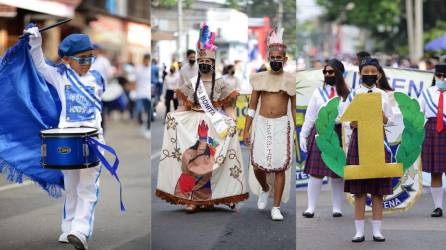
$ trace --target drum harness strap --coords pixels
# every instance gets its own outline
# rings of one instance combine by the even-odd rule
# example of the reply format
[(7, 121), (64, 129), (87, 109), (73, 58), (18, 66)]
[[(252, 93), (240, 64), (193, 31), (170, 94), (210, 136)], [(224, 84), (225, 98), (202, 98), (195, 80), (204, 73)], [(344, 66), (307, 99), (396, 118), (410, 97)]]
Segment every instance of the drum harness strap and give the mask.
[[(98, 157), (101, 162), (115, 179), (118, 181), (120, 188), (120, 205), (121, 211), (125, 211), (125, 207), (122, 198), (122, 185), (118, 176), (117, 173), (119, 163), (119, 159), (117, 154), (113, 148), (104, 144), (93, 138), (89, 137), (87, 137), (87, 143), (89, 147)], [(107, 151), (112, 154), (115, 158), (115, 159), (112, 165), (105, 158), (99, 150), (99, 148), (101, 148)]]

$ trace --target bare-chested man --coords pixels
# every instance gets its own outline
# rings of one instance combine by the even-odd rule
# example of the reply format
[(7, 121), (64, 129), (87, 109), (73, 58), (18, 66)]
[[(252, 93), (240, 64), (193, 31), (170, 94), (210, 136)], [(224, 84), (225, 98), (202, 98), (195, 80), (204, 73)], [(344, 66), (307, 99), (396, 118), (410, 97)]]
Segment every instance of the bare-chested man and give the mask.
[[(280, 205), (286, 181), (285, 172), (291, 164), (292, 158), (293, 133), (294, 129), (296, 109), (295, 110), (296, 102), (295, 79), (294, 75), (283, 71), (283, 67), (287, 60), (285, 51), (286, 47), (281, 41), (282, 31), (277, 34), (272, 31), (268, 43), (269, 52), (268, 54), (271, 70), (255, 74), (251, 78), (251, 84), (253, 88), (244, 130), (244, 140), (251, 150), (251, 163), (254, 168), (256, 178), (262, 189), (259, 195), (258, 206), (259, 209), (265, 209), (267, 205), (268, 195), (270, 188), (267, 182), (267, 174), (274, 174), (274, 204), (271, 210), (271, 216), (273, 220), (284, 220), (280, 210)], [(255, 124), (250, 132), (251, 126), (255, 116)], [(259, 108), (257, 115), (255, 110)]]

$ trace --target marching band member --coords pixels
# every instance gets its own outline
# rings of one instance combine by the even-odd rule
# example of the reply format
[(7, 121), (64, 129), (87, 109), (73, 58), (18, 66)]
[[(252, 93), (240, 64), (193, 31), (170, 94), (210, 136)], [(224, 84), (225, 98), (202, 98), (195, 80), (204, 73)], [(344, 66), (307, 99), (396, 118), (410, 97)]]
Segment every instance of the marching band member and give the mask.
[[(324, 176), (330, 177), (332, 189), (332, 213), (333, 217), (341, 217), (342, 213), (341, 206), (344, 195), (343, 189), (344, 185), (343, 179), (329, 169), (323, 161), (321, 156), (321, 152), (317, 146), (315, 138), (316, 132), (315, 122), (319, 111), (321, 107), (332, 98), (337, 96), (341, 97), (341, 102), (344, 102), (350, 92), (343, 77), (345, 70), (341, 61), (334, 59), (330, 59), (323, 69), (324, 79), (324, 85), (314, 91), (309, 103), (300, 135), (300, 146), (304, 153), (308, 151), (305, 166), (304, 173), (311, 175), (308, 183), (308, 206), (302, 215), (307, 218), (313, 218), (318, 196), (320, 193)], [(341, 135), (341, 123), (335, 125), (335, 129), (339, 140), (342, 144)]]
[[(42, 38), (38, 28), (34, 26), (25, 30), (29, 35), (30, 52), (36, 68), (46, 81), (56, 89), (61, 103), (61, 110), (58, 128), (79, 127), (92, 127), (99, 130), (100, 141), (103, 141), (101, 123), (101, 96), (105, 89), (103, 77), (96, 71), (89, 70), (95, 58), (93, 51), (94, 47), (89, 37), (84, 34), (72, 34), (66, 37), (61, 43), (58, 50), (59, 55), (65, 63), (57, 65), (49, 65), (45, 60), (42, 49)], [(63, 170), (66, 195), (62, 223), (62, 233), (59, 238), (59, 242), (72, 244), (77, 249), (88, 249), (87, 240), (92, 236), (94, 220), (94, 212), (97, 204), (99, 192), (99, 178), (101, 171), (101, 165), (95, 167), (78, 170)]]
[[(286, 46), (282, 41), (283, 29), (277, 32), (271, 31), (268, 41), (268, 58), (270, 62), (271, 70), (258, 73), (253, 75), (250, 80), (253, 88), (244, 130), (244, 140), (246, 145), (250, 146), (251, 156), (251, 162), (257, 182), (250, 177), (251, 188), (254, 193), (259, 192), (258, 207), (261, 210), (266, 209), (269, 193), (274, 193), (274, 202), (271, 212), (271, 216), (272, 220), (284, 220), (280, 210), (280, 204), (284, 197), (288, 197), (282, 192), (288, 192), (289, 188), (287, 184), (290, 179), (288, 175), (292, 160), (293, 144), (293, 138), (296, 110), (296, 99), (295, 76), (292, 74), (284, 72), (283, 67), (287, 61), (286, 52)], [(255, 125), (251, 124), (255, 118)]]
[(435, 66), (435, 75), (431, 86), (423, 91), (419, 99), (421, 108), (427, 120), (425, 124), (425, 138), (423, 143), (421, 156), (422, 162), (422, 167), (423, 171), (431, 174), (431, 193), (434, 204), (434, 209), (430, 217), (442, 217), (443, 199), (443, 188), (442, 177), (446, 170), (445, 160), (446, 150), (446, 132), (444, 132), (446, 112), (445, 108), (444, 95), (446, 88), (446, 64), (440, 63)]

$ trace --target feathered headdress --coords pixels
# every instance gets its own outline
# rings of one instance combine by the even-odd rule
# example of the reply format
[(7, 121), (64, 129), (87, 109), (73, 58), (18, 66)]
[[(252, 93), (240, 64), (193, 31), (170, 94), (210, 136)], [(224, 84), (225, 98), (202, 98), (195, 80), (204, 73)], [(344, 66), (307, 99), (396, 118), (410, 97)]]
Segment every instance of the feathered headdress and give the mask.
[(215, 41), (216, 34), (214, 32), (210, 32), (209, 27), (206, 23), (203, 23), (200, 29), (199, 39), (197, 43), (198, 57), (199, 58), (207, 58), (214, 59), (215, 61), (217, 47), (214, 45)]
[(268, 35), (267, 44), (269, 51), (275, 50), (279, 50), (280, 51), (285, 52), (287, 46), (283, 43), (282, 37), (283, 37), (284, 28), (280, 28), (276, 33), (276, 30), (272, 30)]

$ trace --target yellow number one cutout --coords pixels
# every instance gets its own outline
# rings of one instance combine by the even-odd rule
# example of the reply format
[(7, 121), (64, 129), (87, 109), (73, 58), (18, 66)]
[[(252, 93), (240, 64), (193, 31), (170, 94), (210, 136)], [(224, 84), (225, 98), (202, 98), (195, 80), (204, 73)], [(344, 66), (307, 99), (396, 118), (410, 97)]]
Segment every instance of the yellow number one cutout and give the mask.
[(344, 169), (344, 178), (348, 180), (351, 179), (367, 179), (376, 178), (399, 177), (403, 176), (403, 166), (399, 163), (385, 163), (384, 140), (382, 106), (382, 102), (380, 93), (367, 93), (363, 94), (357, 94), (341, 118), (341, 122), (358, 121), (358, 141), (359, 165), (347, 165)]

